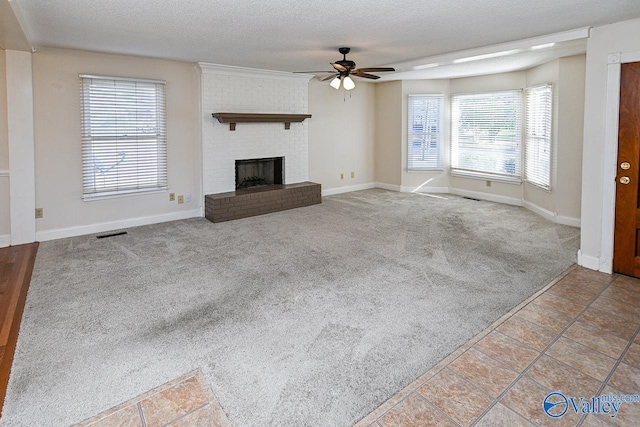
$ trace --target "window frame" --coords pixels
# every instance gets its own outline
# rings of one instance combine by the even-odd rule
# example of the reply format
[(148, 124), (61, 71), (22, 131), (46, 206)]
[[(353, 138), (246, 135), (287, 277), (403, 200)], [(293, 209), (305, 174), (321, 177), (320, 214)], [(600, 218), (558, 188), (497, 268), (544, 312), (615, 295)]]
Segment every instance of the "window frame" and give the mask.
[[(524, 169), (523, 178), (526, 183), (540, 190), (551, 193), (553, 152), (553, 112), (554, 92), (552, 83), (545, 83), (528, 87), (524, 89), (525, 99), (525, 128), (523, 137), (524, 141)], [(529, 167), (530, 150), (530, 146), (536, 144), (539, 152), (541, 143), (545, 145), (548, 152), (548, 158), (543, 167), (546, 167), (546, 176), (547, 182), (536, 181), (537, 177), (530, 177), (529, 173), (529, 169), (533, 169), (538, 170), (541, 162), (538, 158), (535, 167)], [(529, 103), (529, 96), (532, 91), (541, 89), (547, 92), (546, 97), (547, 105), (541, 107), (545, 116), (541, 118), (530, 118), (534, 112)], [(544, 136), (534, 136), (529, 134), (533, 132), (531, 128), (533, 120), (541, 120), (546, 122), (542, 124)], [(531, 141), (534, 137), (537, 141), (535, 142)]]
[[(166, 81), (145, 79), (79, 74), (80, 87), (82, 172), (82, 200), (87, 201), (168, 191), (168, 162), (166, 96)], [(102, 173), (103, 185), (97, 184), (98, 163), (96, 163), (96, 146), (102, 150), (102, 160), (106, 159), (115, 164)], [(124, 167), (118, 167), (126, 159), (127, 163)], [(108, 89), (113, 83), (113, 91)]]
[[(459, 93), (451, 95), (451, 119), (450, 156), (451, 176), (502, 182), (514, 184), (521, 184), (523, 171), (523, 100), (523, 89), (510, 89), (506, 90), (500, 90), (469, 93)], [(516, 172), (512, 174), (503, 173), (487, 170), (475, 169), (460, 167), (456, 153), (458, 149), (459, 141), (456, 141), (456, 137), (460, 132), (460, 128), (457, 119), (460, 113), (456, 109), (459, 99), (466, 98), (488, 96), (494, 96), (499, 94), (510, 94), (515, 97), (512, 101), (515, 108), (516, 114), (514, 118), (515, 122), (515, 127), (512, 140), (509, 142), (515, 146), (517, 154), (514, 158), (516, 162), (514, 166)]]
[[(406, 156), (407, 164), (407, 172), (421, 172), (444, 171), (443, 158), (443, 144), (444, 102), (445, 94), (408, 94), (407, 99), (407, 135), (406, 146), (407, 152)], [(419, 99), (438, 100), (438, 122), (436, 131), (429, 131), (415, 132), (412, 120), (413, 115), (412, 113), (414, 106), (411, 100), (420, 100)], [(425, 150), (424, 146), (427, 142), (427, 136), (436, 134), (436, 156), (436, 164), (432, 166), (418, 167), (413, 165), (412, 148), (412, 144), (416, 137), (422, 139), (421, 144), (423, 152)]]

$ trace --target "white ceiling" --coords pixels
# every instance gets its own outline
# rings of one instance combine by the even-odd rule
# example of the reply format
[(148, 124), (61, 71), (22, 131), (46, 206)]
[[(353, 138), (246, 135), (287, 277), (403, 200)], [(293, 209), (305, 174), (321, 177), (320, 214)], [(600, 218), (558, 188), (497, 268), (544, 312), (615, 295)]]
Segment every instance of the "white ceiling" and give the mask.
[[(402, 69), (411, 71), (413, 66), (442, 55), (570, 30), (640, 17), (640, 0), (406, 0), (401, 2), (386, 0), (315, 1), (295, 0), (205, 0), (174, 1), (159, 0), (10, 0), (19, 5), (32, 44), (36, 47), (58, 47), (276, 70), (330, 70), (328, 63), (341, 58), (336, 49), (341, 46), (351, 46), (352, 54), (348, 56), (362, 67), (399, 64)], [(585, 52), (583, 45), (556, 46), (547, 52), (524, 52), (512, 57), (493, 58), (490, 72), (495, 72), (497, 64), (521, 67), (555, 56)], [(480, 62), (474, 61), (472, 66), (461, 64), (410, 74), (406, 78), (421, 78), (432, 76), (468, 75)], [(407, 62), (416, 58), (426, 58), (407, 67)]]

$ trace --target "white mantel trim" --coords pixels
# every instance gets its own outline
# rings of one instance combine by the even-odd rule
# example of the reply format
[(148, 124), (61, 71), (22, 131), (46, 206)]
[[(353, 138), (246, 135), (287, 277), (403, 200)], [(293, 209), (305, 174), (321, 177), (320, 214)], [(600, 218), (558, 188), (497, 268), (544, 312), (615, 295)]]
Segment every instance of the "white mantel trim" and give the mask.
[(199, 68), (203, 74), (227, 75), (257, 78), (264, 78), (282, 80), (308, 81), (315, 76), (308, 74), (296, 74), (289, 72), (277, 71), (242, 67), (225, 65), (208, 63), (198, 63)]

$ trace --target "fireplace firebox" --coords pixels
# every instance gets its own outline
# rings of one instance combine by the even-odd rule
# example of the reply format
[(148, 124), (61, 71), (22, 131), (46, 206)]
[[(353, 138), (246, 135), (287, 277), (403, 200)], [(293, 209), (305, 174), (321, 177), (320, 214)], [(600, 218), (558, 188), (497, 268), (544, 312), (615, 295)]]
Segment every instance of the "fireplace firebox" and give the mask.
[(273, 158), (250, 159), (235, 160), (235, 181), (236, 189), (243, 189), (255, 187), (278, 185), (284, 184), (284, 157), (271, 157)]

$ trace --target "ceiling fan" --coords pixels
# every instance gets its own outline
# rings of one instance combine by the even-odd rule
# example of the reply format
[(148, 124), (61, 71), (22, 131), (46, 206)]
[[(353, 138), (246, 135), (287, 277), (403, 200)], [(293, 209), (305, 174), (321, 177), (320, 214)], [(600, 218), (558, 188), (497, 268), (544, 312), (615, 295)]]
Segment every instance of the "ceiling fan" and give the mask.
[(346, 56), (350, 51), (350, 47), (340, 47), (339, 52), (343, 55), (343, 59), (332, 63), (334, 70), (330, 71), (309, 71), (295, 72), (298, 73), (317, 74), (322, 73), (330, 73), (332, 74), (321, 79), (323, 81), (333, 79), (330, 84), (334, 89), (339, 89), (341, 84), (343, 85), (344, 89), (351, 90), (356, 86), (350, 76), (355, 76), (370, 79), (379, 79), (380, 77), (369, 72), (391, 72), (396, 70), (391, 67), (363, 68), (356, 68), (356, 62), (347, 59)]

